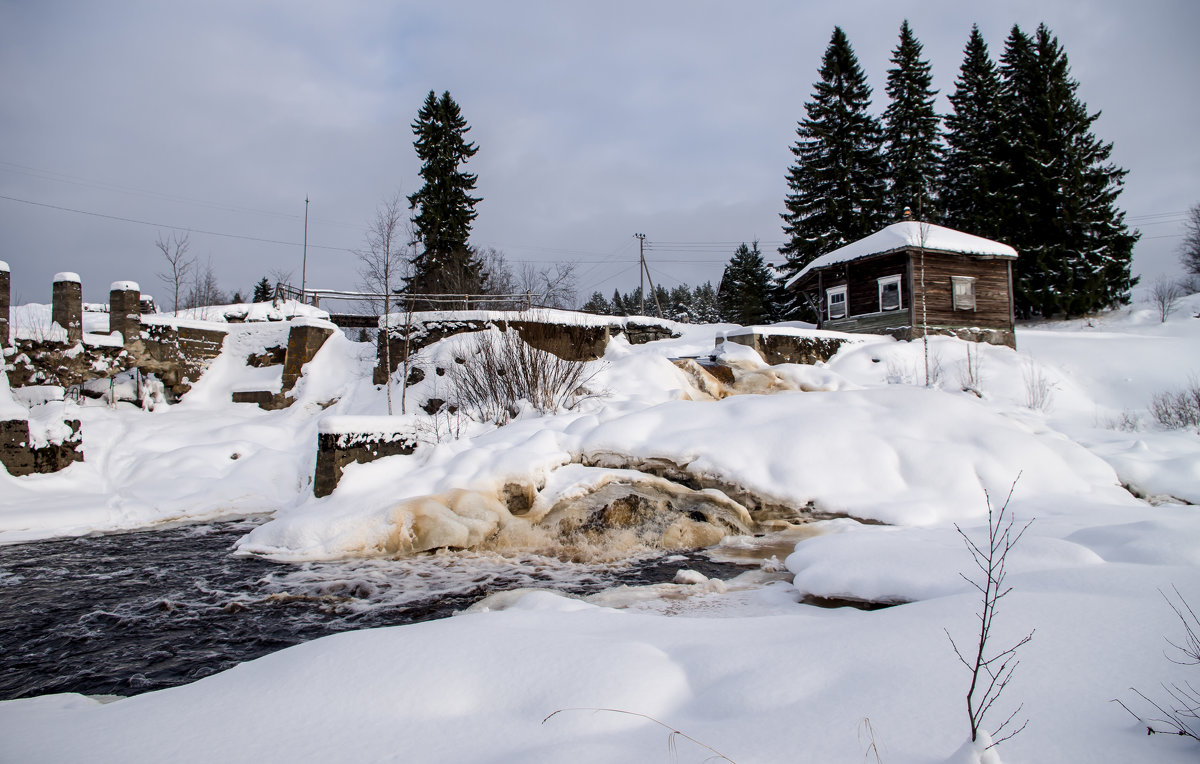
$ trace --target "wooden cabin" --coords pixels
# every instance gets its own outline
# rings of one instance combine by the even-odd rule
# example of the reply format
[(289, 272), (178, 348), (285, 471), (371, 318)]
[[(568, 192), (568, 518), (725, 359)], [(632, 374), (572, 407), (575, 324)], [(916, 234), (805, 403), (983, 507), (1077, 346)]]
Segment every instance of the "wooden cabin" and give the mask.
[(966, 339), (1015, 347), (1013, 293), (1013, 265), (1018, 253), (1008, 245), (936, 225), (910, 220), (891, 225), (865, 238), (818, 257), (786, 284), (789, 290), (798, 291), (817, 313), (819, 329), (865, 333), (890, 334), (904, 340), (930, 334), (950, 334)]

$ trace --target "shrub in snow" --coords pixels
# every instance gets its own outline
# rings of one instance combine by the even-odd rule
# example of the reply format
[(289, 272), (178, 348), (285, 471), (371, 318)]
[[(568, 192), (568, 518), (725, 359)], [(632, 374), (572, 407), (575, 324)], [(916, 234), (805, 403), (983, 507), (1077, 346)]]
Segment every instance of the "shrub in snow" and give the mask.
[(1200, 379), (1192, 378), (1184, 390), (1155, 393), (1151, 403), (1150, 410), (1155, 419), (1166, 429), (1200, 428)]
[[(1169, 734), (1190, 737), (1200, 742), (1200, 690), (1191, 680), (1161, 685), (1168, 698), (1158, 701), (1154, 701), (1137, 689), (1132, 690), (1162, 716), (1144, 719), (1119, 700), (1117, 702), (1140, 721), (1146, 724), (1147, 734)], [(1170, 597), (1160, 591), (1183, 625), (1185, 634), (1181, 641), (1166, 640), (1176, 652), (1175, 656), (1167, 655), (1168, 659), (1182, 667), (1200, 667), (1200, 618), (1178, 590), (1174, 589), (1177, 602), (1172, 601)]]
[(1025, 404), (1028, 408), (1039, 411), (1048, 412), (1052, 407), (1053, 400), (1057, 385), (1051, 381), (1044, 368), (1031, 359), (1025, 369), (1023, 375), (1025, 394)]
[(551, 353), (535, 349), (521, 339), (516, 331), (482, 331), (475, 339), (473, 352), (457, 360), (450, 373), (454, 397), (461, 408), (479, 419), (502, 425), (519, 414), (524, 402), (543, 415), (569, 407), (583, 394), (582, 389), (591, 376), (585, 362), (565, 359)]

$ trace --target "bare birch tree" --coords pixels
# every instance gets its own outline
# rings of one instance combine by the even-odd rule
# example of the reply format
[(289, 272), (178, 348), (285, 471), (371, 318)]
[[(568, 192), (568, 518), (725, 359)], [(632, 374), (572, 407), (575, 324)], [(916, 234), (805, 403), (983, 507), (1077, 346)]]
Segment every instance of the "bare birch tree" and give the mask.
[(570, 262), (557, 262), (539, 267), (527, 263), (522, 268), (518, 282), (518, 288), (520, 292), (538, 296), (540, 304), (545, 307), (563, 309), (573, 309), (577, 302), (575, 264)]
[[(406, 214), (407, 204), (404, 196), (398, 192), (379, 205), (365, 233), (365, 247), (355, 251), (359, 264), (359, 274), (363, 291), (378, 295), (368, 301), (382, 316), (382, 343), (387, 380), (387, 402), (389, 415), (393, 413), (391, 386), (390, 317), (393, 288), (401, 285), (404, 278), (409, 275), (410, 260), (409, 245), (415, 238)], [(407, 351), (404, 366), (407, 379)]]
[(167, 261), (167, 269), (155, 275), (166, 285), (173, 289), (173, 311), (178, 313), (180, 288), (191, 273), (196, 260), (187, 256), (189, 248), (189, 238), (187, 233), (180, 237), (174, 232), (169, 239), (164, 239), (160, 232), (155, 244)]

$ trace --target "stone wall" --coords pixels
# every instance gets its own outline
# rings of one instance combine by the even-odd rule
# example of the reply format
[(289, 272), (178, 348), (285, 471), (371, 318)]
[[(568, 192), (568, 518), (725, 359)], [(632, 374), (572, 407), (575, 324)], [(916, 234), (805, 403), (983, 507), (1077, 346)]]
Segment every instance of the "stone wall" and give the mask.
[(220, 352), (225, 336), (224, 331), (155, 325), (144, 327), (133, 339), (127, 339), (125, 347), (22, 339), (15, 342), (15, 351), (6, 366), (11, 387), (20, 387), (36, 384), (50, 384), (69, 389), (94, 379), (104, 379), (135, 367), (148, 374), (152, 373), (161, 379), (173, 400), (187, 392), (208, 365)]
[[(934, 326), (930, 325), (927, 332), (929, 336), (952, 336), (962, 340), (1006, 346), (1016, 350), (1016, 339), (1014, 331), (1006, 329), (971, 327), (956, 327)], [(923, 337), (921, 327), (905, 327), (890, 334), (900, 340), (915, 340)]]
[(225, 331), (217, 329), (203, 329), (194, 327), (161, 325), (149, 325), (143, 327), (135, 340), (126, 342), (126, 349), (130, 357), (129, 367), (137, 367), (145, 373), (153, 373), (161, 379), (172, 398), (176, 399), (188, 391), (211, 361), (219, 355), (226, 335)]
[(58, 342), (21, 339), (14, 342), (15, 350), (4, 368), (8, 374), (10, 386), (15, 388), (33, 385), (55, 385), (67, 389), (81, 385), (89, 380), (107, 378), (127, 369), (133, 365), (130, 357), (124, 348), (111, 346), (69, 345)]
[[(406, 352), (413, 353), (450, 336), (496, 328), (504, 332), (511, 326), (529, 345), (568, 360), (589, 361), (602, 357), (612, 335), (624, 334), (629, 344), (640, 344), (680, 336), (664, 324), (613, 319), (611, 323), (581, 325), (531, 319), (473, 318), (454, 318), (452, 313), (446, 313), (434, 320), (415, 320), (410, 327), (396, 326), (378, 334), (377, 363), (373, 376), (374, 384), (384, 384), (388, 376), (403, 364)], [(390, 346), (390, 370), (385, 369), (387, 356), (384, 351)]]
[(77, 461), (83, 461), (82, 438), (79, 420), (69, 420), (65, 422), (70, 428), (70, 434), (60, 443), (51, 443), (42, 447), (32, 448), (27, 420), (0, 420), (0, 462), (11, 475), (18, 476), (56, 472)]
[(761, 331), (726, 336), (725, 340), (753, 348), (771, 365), (783, 363), (813, 364), (819, 362), (827, 362), (848, 340), (836, 337), (802, 336), (787, 334), (772, 334)]
[(367, 463), (386, 456), (412, 454), (418, 442), (413, 433), (331, 432), (321, 432), (318, 436), (318, 447), (313, 486), (314, 497), (322, 497), (331, 494), (336, 487), (346, 466), (353, 463)]
[(298, 322), (290, 326), (282, 376), (282, 386), (281, 393), (285, 394), (293, 389), (301, 374), (304, 366), (314, 358), (316, 354), (335, 330), (332, 326), (321, 324)]
[(296, 400), (288, 395), (300, 378), (304, 366), (312, 360), (336, 329), (326, 322), (306, 322), (300, 321), (290, 327), (286, 349), (277, 346), (268, 348), (262, 354), (253, 354), (246, 359), (246, 365), (259, 368), (282, 365), (281, 376), (281, 388), (278, 392), (271, 390), (244, 390), (231, 393), (233, 402), (252, 403), (265, 410), (272, 411), (289, 407)]

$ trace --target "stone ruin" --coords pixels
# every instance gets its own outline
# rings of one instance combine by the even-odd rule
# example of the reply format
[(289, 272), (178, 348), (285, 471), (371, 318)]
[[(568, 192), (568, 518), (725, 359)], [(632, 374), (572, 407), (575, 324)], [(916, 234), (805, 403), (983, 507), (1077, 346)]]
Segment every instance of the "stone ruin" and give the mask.
[[(109, 336), (84, 334), (82, 288), (78, 274), (64, 272), (55, 275), (52, 292), (51, 327), (44, 327), (37, 337), (17, 337), (15, 327), (10, 326), (11, 282), (8, 264), (0, 260), (0, 348), (3, 354), (2, 370), (13, 389), (47, 385), (83, 393), (88, 382), (110, 378), (129, 370), (159, 378), (170, 401), (179, 399), (221, 351), (227, 332), (218, 326), (200, 327), (173, 322), (142, 322), (142, 294), (136, 281), (118, 281), (109, 286)], [(0, 421), (0, 462), (13, 475), (54, 472), (83, 459), (81, 427), (77, 420), (64, 421), (56, 440), (43, 445), (34, 444), (27, 419), (4, 419)], [(314, 356), (334, 329), (313, 322), (299, 322), (289, 333), (288, 347), (280, 351), (278, 363), (283, 366), (283, 388), (280, 392), (268, 391), (249, 398), (264, 408), (282, 408), (292, 402), (286, 395), (300, 375), (302, 367)]]
[(383, 384), (402, 364), (407, 356), (450, 336), (495, 328), (504, 331), (511, 328), (529, 345), (571, 361), (591, 361), (602, 357), (611, 338), (622, 333), (630, 344), (641, 344), (679, 336), (668, 323), (652, 319), (636, 320), (597, 316), (594, 323), (582, 324), (559, 322), (539, 316), (537, 312), (498, 311), (480, 316), (456, 316), (453, 312), (416, 314), (404, 325), (390, 326), (386, 332), (381, 329), (378, 336), (377, 363), (373, 376), (374, 384)]

